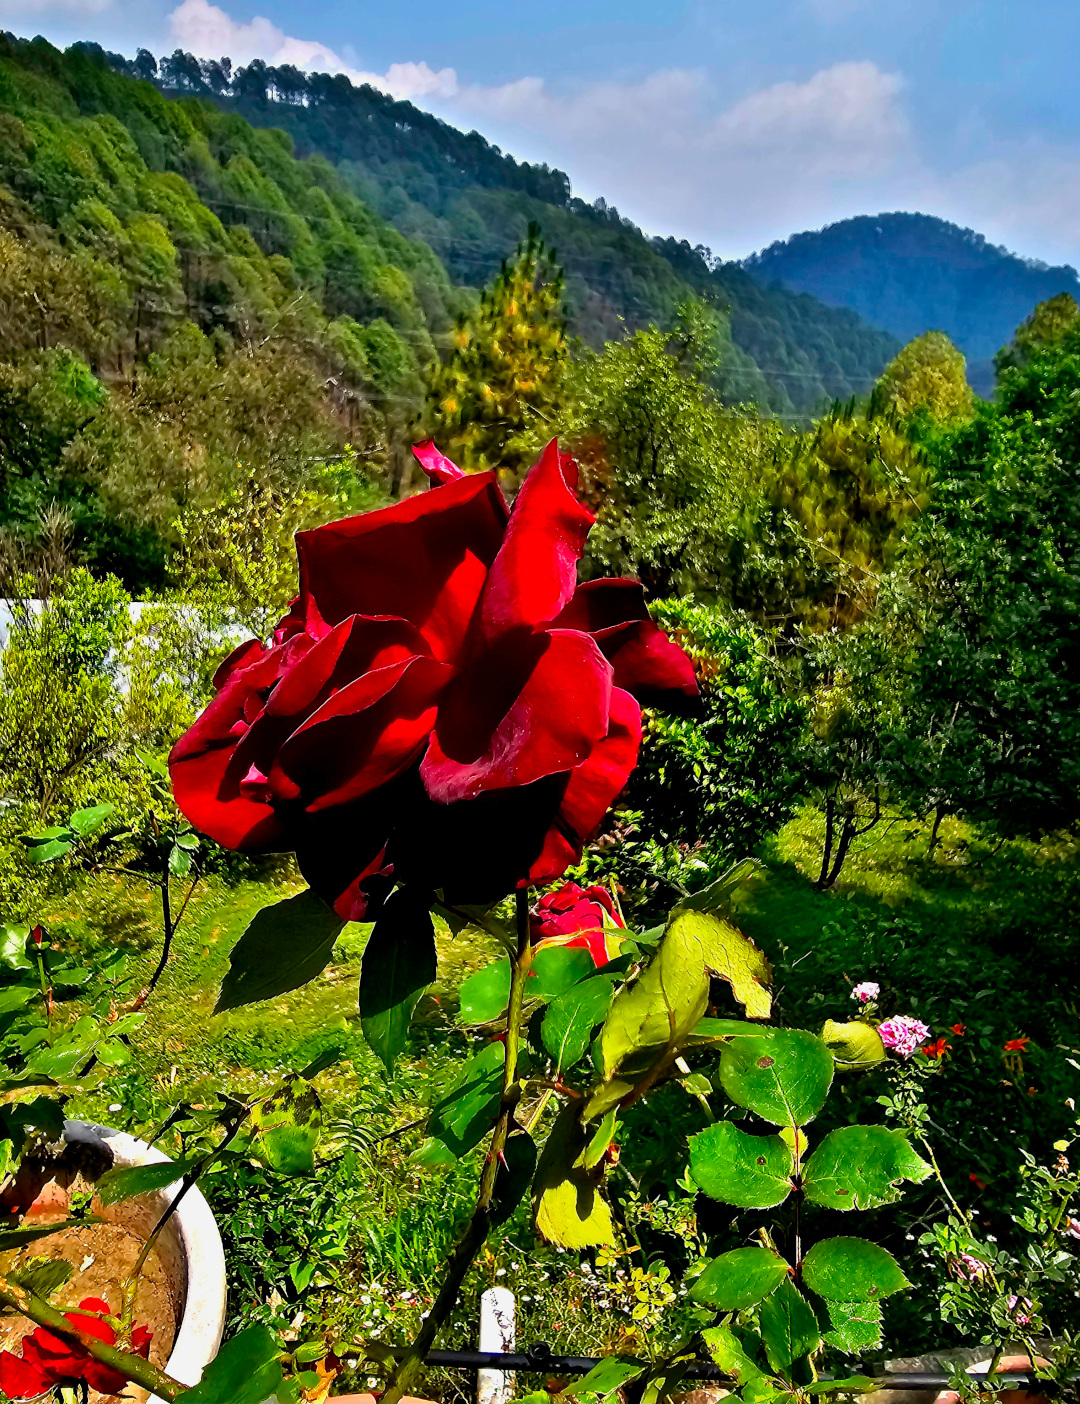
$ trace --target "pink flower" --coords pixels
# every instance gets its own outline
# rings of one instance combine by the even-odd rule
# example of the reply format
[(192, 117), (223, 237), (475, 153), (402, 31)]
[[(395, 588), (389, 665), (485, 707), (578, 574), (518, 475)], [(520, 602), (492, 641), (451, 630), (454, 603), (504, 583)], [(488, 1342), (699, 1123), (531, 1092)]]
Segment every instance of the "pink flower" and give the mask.
[(1008, 1307), (1011, 1317), (1018, 1325), (1025, 1326), (1030, 1324), (1031, 1320), (1030, 1312), (1033, 1308), (1033, 1304), (1029, 1299), (1020, 1298), (1014, 1294), (1008, 1298)]
[(880, 985), (875, 982), (867, 981), (856, 985), (852, 990), (852, 997), (864, 1004), (877, 998), (880, 993)]
[(1080, 1219), (1070, 1218), (1066, 1230), (1067, 1233), (1074, 1238), (1080, 1239)]
[(879, 1025), (878, 1031), (884, 1045), (904, 1058), (909, 1058), (928, 1037), (930, 1032), (929, 1027), (912, 1016), (897, 1015)]
[(986, 1277), (990, 1270), (989, 1265), (983, 1261), (968, 1253), (961, 1253), (955, 1265), (957, 1274), (968, 1281), (977, 1281)]

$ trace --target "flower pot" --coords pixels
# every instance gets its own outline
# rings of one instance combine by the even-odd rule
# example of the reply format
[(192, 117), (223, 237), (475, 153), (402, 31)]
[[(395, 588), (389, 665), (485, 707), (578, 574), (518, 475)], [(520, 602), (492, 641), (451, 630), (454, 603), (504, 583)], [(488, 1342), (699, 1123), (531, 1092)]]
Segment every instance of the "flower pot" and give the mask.
[[(191, 1189), (163, 1230), (147, 1263), (136, 1302), (136, 1321), (148, 1325), (156, 1333), (150, 1357), (182, 1384), (194, 1385), (219, 1348), (224, 1324), (226, 1300), (225, 1262), (221, 1241), (212, 1212), (198, 1189)], [(44, 1224), (67, 1217), (70, 1195), (91, 1189), (98, 1178), (109, 1168), (166, 1162), (170, 1158), (141, 1140), (104, 1126), (67, 1120), (63, 1138), (47, 1155), (26, 1162), (3, 1202), (5, 1208), (22, 1207), (28, 1224)], [(102, 1296), (114, 1310), (119, 1306), (118, 1286), (131, 1268), (138, 1251), (180, 1188), (175, 1185), (106, 1207), (94, 1202), (93, 1211), (104, 1223), (36, 1241), (24, 1256), (64, 1257), (74, 1265), (75, 1273), (56, 1298), (67, 1305), (89, 1296)], [(129, 1385), (126, 1398), (146, 1400), (146, 1392)], [(9, 1346), (17, 1351), (16, 1336), (9, 1338)]]

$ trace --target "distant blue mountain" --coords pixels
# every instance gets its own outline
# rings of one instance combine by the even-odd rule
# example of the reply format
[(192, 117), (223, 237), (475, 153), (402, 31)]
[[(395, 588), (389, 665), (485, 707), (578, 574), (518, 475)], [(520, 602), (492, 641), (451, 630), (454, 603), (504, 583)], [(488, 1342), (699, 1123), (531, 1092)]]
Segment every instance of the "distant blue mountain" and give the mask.
[(968, 358), (971, 383), (985, 395), (992, 384), (991, 359), (1036, 304), (1063, 291), (1080, 298), (1080, 278), (1072, 266), (1051, 267), (990, 244), (982, 235), (935, 217), (916, 213), (886, 213), (847, 219), (819, 230), (795, 234), (746, 259), (742, 265), (760, 284), (809, 293), (827, 304), (851, 309), (870, 324), (888, 331), (905, 342), (929, 329), (944, 330)]

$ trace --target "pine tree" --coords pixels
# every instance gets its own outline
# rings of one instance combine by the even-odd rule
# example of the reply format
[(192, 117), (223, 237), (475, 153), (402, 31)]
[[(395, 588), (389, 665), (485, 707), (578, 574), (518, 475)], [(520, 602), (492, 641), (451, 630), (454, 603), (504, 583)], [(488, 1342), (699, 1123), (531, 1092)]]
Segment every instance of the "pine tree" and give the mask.
[(563, 305), (563, 277), (536, 226), (531, 224), (527, 238), (482, 294), (475, 312), (460, 317), (454, 331), (451, 354), (445, 362), (436, 365), (430, 373), (424, 429), (442, 451), (467, 470), (500, 467), (516, 478), (528, 466), (536, 441), (554, 414), (568, 358), (568, 343)]
[(922, 410), (941, 425), (953, 425), (971, 418), (974, 408), (974, 397), (966, 378), (966, 358), (941, 331), (930, 331), (914, 339), (903, 348), (882, 373), (870, 397), (870, 417), (890, 416), (904, 421)]
[(908, 525), (927, 503), (927, 473), (921, 453), (899, 429), (883, 418), (871, 419), (856, 414), (852, 405), (823, 417), (810, 432), (799, 437), (776, 461), (766, 479), (766, 492), (774, 507), (795, 528), (788, 586), (793, 612), (812, 627), (844, 627), (864, 616), (874, 601), (880, 575), (891, 567)]

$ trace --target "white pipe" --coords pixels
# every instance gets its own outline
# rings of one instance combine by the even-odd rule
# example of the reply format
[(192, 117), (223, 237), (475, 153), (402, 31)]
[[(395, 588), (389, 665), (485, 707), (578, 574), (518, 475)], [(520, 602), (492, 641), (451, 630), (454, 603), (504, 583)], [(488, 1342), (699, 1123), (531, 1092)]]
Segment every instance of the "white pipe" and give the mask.
[[(506, 1287), (492, 1287), (481, 1295), (479, 1348), (480, 1352), (511, 1353), (515, 1347), (515, 1322), (516, 1306), (514, 1294)], [(508, 1404), (513, 1391), (514, 1373), (482, 1368), (477, 1371), (477, 1404)]]

